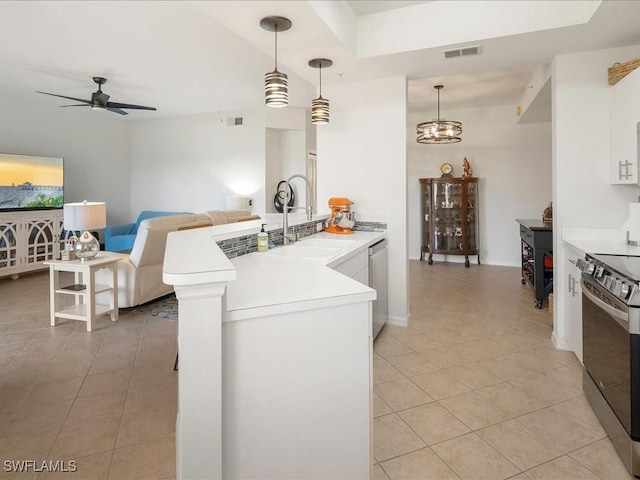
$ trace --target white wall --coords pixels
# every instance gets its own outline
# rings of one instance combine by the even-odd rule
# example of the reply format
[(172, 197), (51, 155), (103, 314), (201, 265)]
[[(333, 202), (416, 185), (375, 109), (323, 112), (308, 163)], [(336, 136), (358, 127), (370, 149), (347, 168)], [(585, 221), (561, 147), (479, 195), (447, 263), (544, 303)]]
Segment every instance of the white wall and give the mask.
[[(278, 183), (296, 173), (306, 174), (306, 165), (307, 151), (315, 151), (316, 145), (315, 126), (310, 123), (310, 108), (290, 107), (277, 109), (271, 108), (266, 109), (265, 116), (265, 124), (267, 128), (266, 149), (266, 179), (265, 184), (266, 206), (266, 213), (276, 213), (273, 201)], [(292, 185), (296, 197), (295, 206), (305, 206), (306, 191), (301, 180), (293, 180)]]
[[(294, 174), (306, 175), (306, 142), (304, 130), (283, 130), (281, 134), (282, 175), (282, 179), (287, 179)], [(303, 179), (292, 179), (291, 185), (295, 195), (295, 201), (294, 206), (298, 207), (307, 205), (307, 188)]]
[(266, 131), (265, 160), (266, 164), (265, 175), (265, 213), (276, 213), (274, 202), (274, 198), (278, 183), (283, 179), (281, 173), (281, 159), (280, 148), (281, 144), (280, 139), (280, 130), (267, 127)]
[[(469, 160), (474, 176), (479, 178), (480, 261), (484, 264), (521, 266), (519, 226), (514, 219), (521, 218), (541, 218), (544, 209), (552, 199), (551, 162), (551, 123), (516, 124), (515, 106), (508, 105), (480, 108), (452, 110), (445, 112), (447, 118), (461, 121), (463, 126), (462, 142), (456, 144), (440, 145), (424, 145), (416, 142), (415, 128), (417, 123), (425, 121), (427, 112), (410, 112), (408, 116), (408, 148), (409, 252), (412, 259), (420, 258), (421, 234), (420, 212), (421, 200), (419, 178), (440, 177), (440, 164), (447, 162), (453, 166), (453, 175), (459, 177), (463, 172), (462, 162), (465, 157)], [(463, 262), (465, 256), (447, 256), (446, 261)], [(444, 260), (444, 256), (433, 256), (438, 260)], [(475, 262), (476, 257), (471, 257), (471, 262)]]
[(123, 222), (129, 219), (130, 182), (129, 165), (129, 129), (131, 121), (114, 114), (92, 111), (88, 108), (59, 108), (53, 105), (0, 96), (1, 111), (0, 120), (0, 151), (4, 153), (31, 154), (64, 158), (64, 202), (91, 201), (104, 201), (107, 205), (107, 223), (114, 224)]
[[(131, 134), (131, 212), (134, 219), (141, 209), (200, 212), (225, 208), (225, 196), (235, 194), (250, 197), (254, 202), (252, 210), (258, 213), (265, 212), (265, 140), (264, 111), (260, 110), (228, 112), (143, 121), (133, 124)], [(227, 126), (227, 118), (231, 117), (243, 117), (243, 126)]]
[[(291, 130), (266, 128), (266, 175), (265, 179), (266, 207), (266, 213), (276, 213), (273, 201), (278, 183), (283, 180), (287, 180), (292, 174), (305, 174), (306, 164), (306, 137), (305, 130)], [(295, 198), (295, 206), (306, 206), (306, 188), (302, 180), (295, 179), (291, 182)]]
[[(628, 47), (557, 56), (552, 63), (553, 141), (554, 223), (554, 292), (567, 292), (568, 256), (562, 245), (561, 232), (563, 227), (620, 228), (628, 213), (628, 202), (636, 201), (640, 191), (637, 185), (609, 185), (610, 139), (610, 87), (607, 82), (607, 68), (617, 62), (640, 57), (640, 45)], [(556, 295), (554, 300), (554, 341), (558, 346), (581, 352), (581, 318), (564, 318), (565, 304), (563, 295)]]
[(331, 123), (317, 127), (318, 180), (318, 211), (328, 213), (327, 199), (335, 196), (351, 198), (357, 220), (387, 222), (389, 264), (389, 306), (390, 320), (395, 323), (407, 322), (408, 315), (407, 220), (406, 96), (406, 77), (394, 77), (381, 79), (330, 85), (324, 88), (323, 96), (331, 100)]

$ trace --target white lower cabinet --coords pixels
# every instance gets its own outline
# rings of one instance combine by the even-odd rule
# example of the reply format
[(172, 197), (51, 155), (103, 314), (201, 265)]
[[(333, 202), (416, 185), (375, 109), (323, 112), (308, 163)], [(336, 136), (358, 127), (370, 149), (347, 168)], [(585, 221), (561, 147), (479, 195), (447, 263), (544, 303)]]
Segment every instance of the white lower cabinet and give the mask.
[(582, 299), (580, 283), (581, 276), (581, 272), (574, 263), (577, 258), (582, 258), (585, 256), (572, 249), (567, 249), (568, 258), (566, 268), (566, 287), (563, 291), (565, 324), (568, 328), (567, 335), (576, 355), (582, 363)]
[(295, 478), (318, 479), (369, 479), (371, 463), (372, 371), (371, 302), (363, 302), (222, 323), (223, 358), (222, 385), (223, 478), (268, 479)]
[(20, 273), (46, 268), (43, 262), (59, 258), (60, 244), (60, 235), (62, 230), (63, 216), (63, 210), (5, 212), (0, 214), (0, 277), (10, 275), (16, 279)]

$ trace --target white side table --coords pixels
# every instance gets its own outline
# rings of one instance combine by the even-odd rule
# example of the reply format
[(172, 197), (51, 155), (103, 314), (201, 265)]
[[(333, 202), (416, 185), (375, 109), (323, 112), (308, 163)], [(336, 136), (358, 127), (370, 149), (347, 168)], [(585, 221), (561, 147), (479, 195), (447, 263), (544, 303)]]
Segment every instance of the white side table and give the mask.
[[(57, 326), (57, 318), (61, 318), (85, 321), (87, 325), (87, 331), (92, 331), (95, 320), (104, 315), (110, 315), (113, 322), (118, 320), (118, 303), (117, 264), (120, 257), (101, 252), (94, 259), (86, 261), (76, 260), (71, 261), (55, 260), (43, 262), (50, 268), (50, 314), (51, 326)], [(103, 268), (109, 268), (112, 273), (112, 279), (109, 285), (95, 284), (95, 272)], [(75, 299), (74, 305), (59, 310), (58, 295), (74, 295)], [(74, 272), (74, 284), (61, 286), (59, 280), (59, 272)], [(108, 297), (108, 302), (98, 304), (96, 298), (98, 294), (102, 294), (101, 299)]]

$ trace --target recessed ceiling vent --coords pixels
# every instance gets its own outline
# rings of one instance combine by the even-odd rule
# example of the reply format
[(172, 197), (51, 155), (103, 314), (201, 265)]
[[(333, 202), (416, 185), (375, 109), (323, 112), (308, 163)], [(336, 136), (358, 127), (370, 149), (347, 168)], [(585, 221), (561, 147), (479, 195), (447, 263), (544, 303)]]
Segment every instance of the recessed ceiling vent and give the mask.
[(227, 118), (227, 126), (236, 126), (243, 125), (243, 117), (230, 117), (232, 118)]
[(442, 52), (445, 59), (475, 55), (481, 54), (481, 45), (474, 45), (476, 46), (471, 46), (445, 51)]

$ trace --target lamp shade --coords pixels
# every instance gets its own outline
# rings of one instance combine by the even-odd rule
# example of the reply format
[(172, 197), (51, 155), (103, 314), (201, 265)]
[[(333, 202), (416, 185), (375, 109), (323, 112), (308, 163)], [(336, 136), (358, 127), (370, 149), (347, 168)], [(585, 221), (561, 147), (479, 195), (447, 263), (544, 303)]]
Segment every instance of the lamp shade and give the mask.
[(63, 204), (64, 229), (70, 231), (82, 231), (106, 228), (106, 204), (103, 202), (85, 202)]
[(319, 77), (320, 93), (318, 98), (312, 100), (311, 118), (312, 123), (317, 125), (320, 124), (328, 124), (330, 115), (330, 105), (329, 100), (322, 97), (322, 68), (327, 68), (333, 65), (332, 60), (323, 58), (314, 58), (308, 62), (309, 66), (319, 69)]
[(275, 32), (275, 66), (274, 71), (265, 74), (265, 102), (266, 106), (279, 108), (288, 106), (288, 78), (286, 74), (278, 71), (277, 66), (277, 36), (278, 32), (283, 32), (289, 30), (293, 24), (288, 18), (277, 16), (270, 16), (262, 19), (260, 24), (263, 29), (268, 31)]
[(437, 120), (430, 121), (421, 123), (417, 125), (417, 142), (424, 144), (446, 144), (457, 143), (461, 141), (462, 127), (461, 122), (443, 119), (440, 118), (440, 91), (444, 85), (437, 85), (433, 87), (438, 91), (437, 104), (437, 108), (438, 116)]

